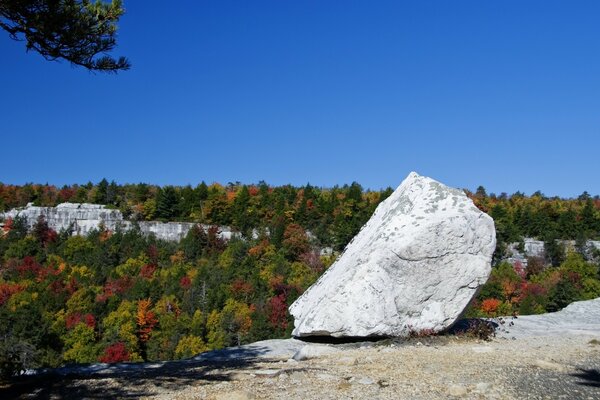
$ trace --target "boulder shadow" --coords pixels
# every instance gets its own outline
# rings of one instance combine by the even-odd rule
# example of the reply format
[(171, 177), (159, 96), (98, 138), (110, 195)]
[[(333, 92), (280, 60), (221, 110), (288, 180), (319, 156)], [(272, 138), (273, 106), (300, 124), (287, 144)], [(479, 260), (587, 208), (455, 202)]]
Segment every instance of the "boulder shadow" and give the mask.
[(361, 343), (365, 342), (372, 343), (378, 342), (384, 340), (390, 339), (390, 337), (384, 336), (372, 336), (362, 337), (358, 336), (344, 337), (320, 336), (305, 336), (303, 337), (295, 337), (293, 338), (307, 343), (328, 344), (346, 344)]
[(0, 399), (11, 399), (33, 398), (40, 399), (77, 399), (136, 398), (156, 395), (157, 390), (174, 392), (190, 385), (199, 385), (232, 380), (227, 369), (240, 368), (252, 368), (258, 361), (263, 363), (275, 362), (263, 357), (259, 360), (259, 356), (267, 352), (268, 348), (254, 347), (250, 349), (238, 348), (209, 352), (191, 359), (177, 361), (159, 362), (80, 365), (40, 371), (36, 374), (16, 377), (0, 385)]
[(453, 325), (441, 334), (445, 335), (466, 336), (471, 336), (487, 340), (494, 336), (496, 331), (501, 327), (500, 323), (492, 320), (477, 318), (467, 318), (459, 320)]

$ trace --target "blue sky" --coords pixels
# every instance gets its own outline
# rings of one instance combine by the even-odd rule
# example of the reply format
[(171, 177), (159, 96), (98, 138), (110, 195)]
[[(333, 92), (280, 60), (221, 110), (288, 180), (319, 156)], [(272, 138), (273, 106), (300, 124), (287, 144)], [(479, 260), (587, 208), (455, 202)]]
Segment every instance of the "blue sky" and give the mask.
[(125, 0), (126, 14), (120, 22), (119, 46), (112, 55), (131, 58), (132, 70), (115, 75), (93, 74), (65, 63), (49, 62), (0, 32), (0, 181), (5, 183), (46, 182), (54, 184), (97, 182), (104, 177), (121, 183), (194, 184), (204, 181), (285, 184), (329, 186), (357, 181), (367, 188), (396, 187), (412, 169), (453, 186), (473, 189), (482, 184), (492, 193), (540, 190), (548, 195), (575, 196), (585, 191), (600, 195), (600, 1), (412, 1), (185, 1), (173, 3)]

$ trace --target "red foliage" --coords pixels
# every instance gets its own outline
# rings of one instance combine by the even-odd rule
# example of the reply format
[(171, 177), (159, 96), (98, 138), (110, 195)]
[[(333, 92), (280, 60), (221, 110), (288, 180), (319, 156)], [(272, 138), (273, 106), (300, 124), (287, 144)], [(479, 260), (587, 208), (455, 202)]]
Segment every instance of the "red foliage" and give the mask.
[(521, 289), (522, 295), (524, 297), (528, 295), (539, 296), (546, 296), (548, 292), (548, 289), (536, 283), (524, 282)]
[(281, 329), (286, 330), (288, 322), (287, 319), (287, 307), (285, 295), (281, 294), (270, 298), (267, 304), (267, 313), (269, 322), (273, 328), (277, 329)]
[(248, 188), (248, 192), (250, 196), (255, 196), (259, 194), (259, 188), (255, 186), (249, 186)]
[(513, 265), (513, 268), (515, 272), (521, 279), (525, 279), (527, 274), (527, 273), (523, 265), (520, 261), (516, 261)]
[(151, 244), (148, 248), (146, 253), (150, 260), (150, 264), (154, 265), (154, 266), (158, 265), (158, 258), (159, 256), (157, 247), (153, 244)]
[(66, 287), (67, 291), (69, 294), (73, 294), (79, 287), (79, 285), (75, 277), (71, 277)]
[(96, 324), (96, 322), (95, 317), (91, 314), (87, 313), (89, 314), (85, 314), (83, 318), (83, 321), (88, 327), (95, 328)]
[(563, 279), (567, 280), (574, 285), (579, 288), (581, 285), (581, 276), (579, 273), (572, 271), (566, 271), (568, 272), (563, 272), (562, 277)]
[(110, 280), (104, 285), (103, 292), (97, 296), (96, 301), (101, 302), (105, 301), (112, 296), (121, 294), (127, 291), (133, 286), (133, 282), (132, 278), (128, 276), (124, 276), (115, 280)]
[(91, 328), (95, 328), (96, 324), (95, 318), (91, 313), (83, 314), (77, 313), (72, 313), (67, 315), (65, 319), (66, 327), (68, 329), (74, 328), (77, 324), (82, 323), (86, 325)]
[(284, 233), (283, 246), (288, 254), (293, 259), (298, 259), (299, 256), (309, 251), (309, 240), (307, 235), (304, 229), (298, 224), (293, 223), (288, 225), (285, 229)]
[(146, 279), (152, 279), (157, 268), (155, 264), (146, 264), (141, 268), (140, 272), (140, 276)]
[(76, 189), (71, 187), (65, 187), (59, 191), (58, 196), (60, 202), (68, 202), (71, 198), (75, 196), (76, 192)]
[(49, 266), (41, 268), (40, 270), (37, 274), (36, 281), (39, 282), (45, 281), (48, 276), (56, 276), (60, 274), (62, 272), (54, 265), (49, 265)]
[(190, 288), (192, 283), (190, 278), (186, 275), (180, 279), (180, 283), (179, 281), (181, 287), (186, 290)]
[(52, 282), (49, 287), (54, 294), (58, 294), (62, 293), (65, 289), (65, 287), (64, 283), (60, 280), (56, 280)]
[(212, 252), (220, 252), (224, 250), (226, 246), (226, 242), (219, 236), (221, 232), (219, 227), (215, 225), (211, 225), (207, 230), (207, 245), (208, 249)]
[(54, 242), (57, 238), (57, 233), (50, 227), (45, 219), (44, 215), (40, 215), (37, 220), (33, 227), (33, 233), (36, 238), (43, 246), (47, 246), (48, 243)]
[(73, 314), (68, 314), (65, 319), (66, 329), (71, 329), (75, 327), (81, 320), (81, 314), (77, 313), (71, 313)]
[(28, 275), (32, 276), (37, 276), (41, 272), (43, 267), (39, 264), (35, 258), (30, 256), (25, 256), (21, 264), (17, 267), (17, 271), (22, 279), (23, 278)]
[(17, 283), (0, 283), (0, 306), (2, 306), (5, 302), (9, 300), (11, 296), (25, 289), (24, 288), (23, 286)]
[(483, 300), (481, 304), (481, 310), (488, 315), (493, 315), (497, 312), (499, 305), (500, 307), (501, 302), (500, 300), (492, 298), (488, 298), (488, 299)]
[(105, 363), (110, 363), (125, 362), (130, 360), (130, 356), (126, 348), (124, 343), (118, 342), (109, 346), (104, 350), (104, 354), (99, 358), (99, 361)]
[(11, 228), (12, 230), (13, 223), (13, 219), (9, 217), (9, 218), (5, 220), (3, 228), (3, 231), (6, 233), (10, 232)]
[(241, 296), (246, 297), (253, 293), (254, 291), (252, 284), (247, 282), (242, 279), (236, 279), (230, 286), (233, 295), (236, 296)]
[(269, 280), (269, 285), (270, 287), (276, 295), (283, 295), (286, 299), (290, 291), (295, 289), (298, 290), (297, 286), (289, 285), (284, 283), (284, 277), (280, 275), (277, 275)]

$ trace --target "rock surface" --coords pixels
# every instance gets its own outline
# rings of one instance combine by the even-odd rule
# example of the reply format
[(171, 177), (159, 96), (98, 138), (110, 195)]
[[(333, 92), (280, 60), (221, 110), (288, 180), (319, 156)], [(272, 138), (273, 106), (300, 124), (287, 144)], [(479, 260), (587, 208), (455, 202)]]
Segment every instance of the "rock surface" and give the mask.
[[(0, 213), (0, 218), (4, 219), (13, 218), (17, 216), (25, 217), (30, 228), (35, 224), (39, 216), (43, 215), (51, 228), (58, 232), (72, 229), (74, 235), (88, 235), (92, 230), (97, 229), (102, 225), (107, 229), (113, 231), (119, 228), (125, 231), (134, 228), (133, 223), (124, 219), (122, 213), (118, 210), (108, 208), (104, 205), (81, 203), (62, 203), (54, 207), (40, 207), (29, 204), (24, 208), (13, 209), (5, 213)], [(148, 235), (153, 234), (159, 239), (170, 241), (178, 241), (184, 238), (195, 224), (188, 222), (170, 222), (166, 223), (155, 221), (138, 221), (138, 225), (141, 232)], [(228, 227), (220, 227), (220, 237), (227, 241), (237, 234)], [(204, 230), (209, 227), (203, 225)]]
[(600, 298), (591, 300), (575, 302), (558, 312), (535, 315), (520, 316), (517, 318), (504, 317), (504, 325), (497, 330), (496, 335), (501, 338), (517, 339), (529, 337), (554, 336), (593, 335), (598, 335), (600, 332)]
[(450, 188), (436, 181), (412, 172), (390, 197), (380, 204), (371, 218), (327, 272), (289, 308), (295, 319), (294, 336), (332, 336), (336, 337), (369, 336), (407, 336), (413, 333), (435, 332), (443, 330), (455, 322), (476, 292), (489, 276), (491, 257), (495, 247), (495, 231), (492, 219), (476, 208), (472, 202), (462, 191)]
[[(539, 240), (532, 238), (524, 238), (522, 244), (516, 242), (508, 244), (507, 253), (506, 252), (507, 257), (505, 260), (512, 264), (517, 262), (521, 263), (523, 267), (527, 268), (528, 264), (528, 258), (533, 257), (545, 259), (546, 255), (545, 250), (545, 245), (544, 241)], [(582, 251), (588, 260), (599, 261), (596, 253), (600, 248), (600, 241), (588, 240), (585, 243), (582, 249), (577, 249), (575, 240), (560, 240), (560, 239), (555, 242), (563, 247), (565, 256), (570, 251)]]

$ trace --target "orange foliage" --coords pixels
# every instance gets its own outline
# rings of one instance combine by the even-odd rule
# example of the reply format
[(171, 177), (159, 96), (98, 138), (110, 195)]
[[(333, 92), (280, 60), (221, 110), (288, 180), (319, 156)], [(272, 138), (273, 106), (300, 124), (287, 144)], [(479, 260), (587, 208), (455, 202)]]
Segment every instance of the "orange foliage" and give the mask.
[(233, 202), (236, 196), (236, 192), (234, 191), (230, 191), (226, 192), (226, 197), (228, 202)]
[(1, 284), (0, 285), (0, 306), (10, 299), (11, 296), (21, 291), (25, 288), (23, 285), (15, 283), (3, 283)]
[(501, 301), (497, 299), (492, 298), (488, 298), (488, 299), (483, 300), (481, 304), (481, 311), (491, 316), (496, 314), (497, 310), (501, 303)]
[(136, 321), (138, 326), (138, 330), (139, 336), (140, 341), (144, 343), (148, 341), (151, 333), (158, 321), (154, 313), (149, 310), (151, 303), (151, 299), (144, 299), (138, 301), (138, 308), (136, 317)]
[(141, 268), (140, 272), (140, 276), (146, 279), (152, 279), (157, 268), (156, 265), (152, 264), (146, 264)]
[(269, 244), (268, 240), (264, 239), (262, 241), (255, 246), (249, 249), (248, 252), (250, 256), (259, 258), (265, 251), (269, 245)]
[(501, 283), (501, 284), (504, 296), (508, 300), (512, 303), (514, 303), (519, 300), (518, 299), (518, 287), (519, 287), (518, 283), (506, 280)]

